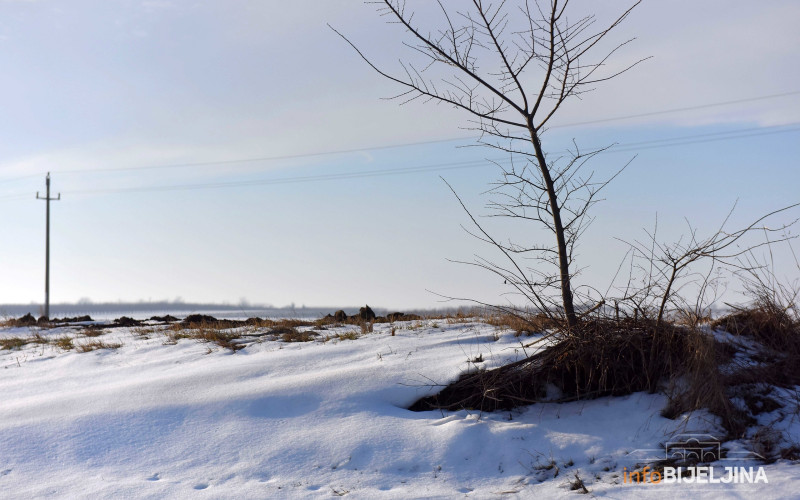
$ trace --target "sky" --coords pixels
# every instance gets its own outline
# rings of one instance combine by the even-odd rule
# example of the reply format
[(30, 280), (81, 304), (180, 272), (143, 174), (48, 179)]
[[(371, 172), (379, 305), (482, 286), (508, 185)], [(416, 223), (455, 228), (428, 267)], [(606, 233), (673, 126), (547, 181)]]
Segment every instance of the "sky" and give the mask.
[[(0, 0), (0, 100), (0, 227), (4, 228), (0, 263), (0, 303), (41, 302), (44, 294), (45, 203), (35, 199), (50, 171), (53, 193), (62, 197), (51, 205), (51, 302), (169, 300), (315, 306), (368, 304), (388, 308), (442, 307), (442, 295), (502, 303), (508, 289), (491, 274), (453, 261), (498, 256), (463, 230), (471, 223), (441, 177), (448, 181), (477, 216), (488, 215), (486, 191), (497, 178), (496, 151), (475, 147), (467, 116), (457, 110), (418, 101), (404, 105), (388, 99), (401, 89), (372, 70), (327, 24), (345, 34), (381, 67), (396, 73), (408, 52), (401, 31), (376, 13), (374, 6), (355, 0), (306, 0), (302, 2), (121, 0), (94, 1)], [(687, 220), (701, 232), (715, 229), (736, 202), (731, 228), (741, 226), (772, 210), (799, 202), (800, 104), (799, 3), (789, 0), (758, 2), (736, 0), (670, 1), (645, 0), (612, 35), (614, 42), (637, 38), (618, 52), (613, 65), (651, 58), (561, 110), (543, 139), (544, 148), (557, 152), (574, 140), (586, 148), (616, 143), (618, 151), (598, 156), (592, 166), (601, 177), (636, 159), (608, 188), (579, 247), (580, 283), (607, 290), (631, 240), (642, 239), (658, 219), (659, 239), (672, 242), (686, 232)], [(480, 217), (502, 239), (541, 241), (539, 230)], [(776, 274), (789, 280), (800, 277), (794, 261), (783, 246), (775, 249)], [(615, 1), (594, 5), (600, 23), (629, 7), (630, 2)], [(417, 0), (420, 22), (435, 27), (442, 19)], [(800, 215), (795, 210), (769, 223), (780, 224)], [(589, 4), (576, 1), (576, 13)]]

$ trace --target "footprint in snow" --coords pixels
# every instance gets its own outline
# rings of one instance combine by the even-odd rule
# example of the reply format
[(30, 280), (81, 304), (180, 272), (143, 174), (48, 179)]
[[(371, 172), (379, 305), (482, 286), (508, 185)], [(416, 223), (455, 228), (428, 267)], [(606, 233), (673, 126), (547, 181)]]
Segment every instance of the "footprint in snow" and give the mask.
[(203, 490), (207, 488), (208, 488), (209, 485), (205, 483), (201, 483), (194, 486), (195, 491), (196, 490)]
[(0, 472), (0, 476), (5, 476), (9, 474), (12, 470), (13, 469), (6, 469), (1, 471)]
[(149, 481), (156, 481), (160, 480), (160, 473), (154, 473), (154, 474), (146, 479)]

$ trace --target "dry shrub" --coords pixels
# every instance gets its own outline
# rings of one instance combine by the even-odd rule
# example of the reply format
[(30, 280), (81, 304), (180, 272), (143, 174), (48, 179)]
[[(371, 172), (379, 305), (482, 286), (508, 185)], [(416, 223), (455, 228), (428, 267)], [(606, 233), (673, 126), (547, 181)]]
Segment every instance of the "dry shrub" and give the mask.
[(562, 395), (555, 401), (566, 401), (612, 395), (622, 395), (640, 391), (656, 391), (661, 383), (673, 377), (683, 369), (683, 362), (687, 348), (687, 330), (670, 325), (663, 325), (657, 330), (654, 322), (624, 320), (620, 322), (602, 319), (582, 323), (579, 331), (562, 333), (556, 342), (530, 357), (492, 370), (466, 373), (438, 394), (418, 400), (410, 409), (417, 411), (436, 409), (478, 409), (483, 411), (506, 410), (519, 406), (547, 400), (548, 385), (555, 386)]
[(364, 321), (363, 321), (358, 325), (360, 326), (361, 334), (364, 335), (368, 333), (372, 333), (374, 328), (372, 322)]
[(749, 308), (739, 310), (712, 323), (712, 327), (726, 331), (732, 334), (753, 339), (764, 348), (757, 356), (758, 365), (742, 367), (729, 377), (728, 385), (738, 385), (750, 383), (768, 383), (783, 387), (791, 387), (800, 383), (800, 324), (793, 313), (793, 307), (783, 306), (777, 301), (762, 296)]
[(733, 353), (726, 345), (718, 343), (711, 334), (697, 330), (688, 330), (686, 336), (686, 346), (684, 362), (682, 371), (675, 374), (667, 391), (669, 403), (661, 412), (662, 416), (673, 419), (684, 413), (705, 409), (719, 417), (724, 428), (733, 436), (739, 436), (746, 428), (754, 422), (751, 417), (731, 402), (728, 381), (720, 371), (720, 366), (731, 360)]
[(735, 335), (753, 338), (766, 347), (778, 352), (800, 352), (800, 333), (797, 323), (787, 310), (774, 303), (770, 304), (757, 304), (751, 308), (739, 310), (712, 322), (712, 328), (719, 329)]
[(787, 450), (781, 449), (781, 445), (785, 442), (785, 438), (779, 430), (766, 426), (757, 429), (751, 440), (751, 445), (754, 452), (763, 457), (764, 461), (768, 463), (772, 463), (785, 454)]
[(586, 487), (584, 482), (579, 476), (577, 470), (574, 474), (574, 480), (570, 481), (570, 490), (575, 491), (580, 494), (589, 494), (590, 492)]

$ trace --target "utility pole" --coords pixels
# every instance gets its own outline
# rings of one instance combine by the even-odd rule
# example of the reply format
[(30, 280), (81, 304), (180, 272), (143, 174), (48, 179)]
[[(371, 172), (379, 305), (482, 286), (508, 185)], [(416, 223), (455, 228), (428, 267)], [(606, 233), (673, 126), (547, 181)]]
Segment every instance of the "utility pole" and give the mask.
[(60, 192), (56, 198), (51, 198), (50, 193), (50, 174), (48, 171), (46, 178), (46, 197), (40, 197), (38, 190), (35, 198), (47, 201), (46, 202), (46, 261), (45, 284), (45, 299), (44, 318), (49, 321), (49, 268), (50, 232), (50, 202), (51, 200), (55, 201), (60, 200)]

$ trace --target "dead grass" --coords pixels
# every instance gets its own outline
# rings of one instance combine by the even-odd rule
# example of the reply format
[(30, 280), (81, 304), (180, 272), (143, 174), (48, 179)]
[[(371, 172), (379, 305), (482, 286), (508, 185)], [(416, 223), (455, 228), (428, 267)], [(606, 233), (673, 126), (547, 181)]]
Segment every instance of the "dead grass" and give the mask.
[(230, 350), (235, 353), (235, 352), (244, 348), (244, 345), (235, 342), (240, 336), (233, 332), (223, 330), (218, 328), (210, 327), (202, 327), (196, 330), (192, 330), (191, 337), (201, 342), (213, 343)]
[[(549, 331), (545, 338), (549, 345), (528, 358), (491, 370), (478, 369), (464, 374), (438, 394), (418, 400), (409, 408), (416, 411), (473, 409), (484, 411), (505, 410), (538, 402), (560, 402), (628, 394), (641, 391), (666, 393), (670, 401), (661, 414), (671, 419), (702, 408), (719, 417), (730, 438), (739, 438), (756, 422), (759, 414), (772, 412), (780, 408), (782, 403), (769, 395), (773, 386), (790, 388), (800, 384), (800, 323), (792, 312), (796, 310), (761, 299), (753, 305), (712, 322), (704, 316), (675, 316), (672, 321), (658, 325), (655, 321), (631, 318), (621, 319), (602, 317), (583, 321), (578, 329), (567, 331), (561, 325), (543, 316), (497, 315), (487, 318), (488, 323), (498, 327), (512, 329), (520, 335), (530, 331)], [(710, 323), (712, 327), (754, 340), (754, 348), (716, 339), (714, 334), (699, 326)], [(768, 451), (771, 436), (765, 436), (759, 446)], [(547, 386), (555, 386), (561, 394), (554, 398)], [(778, 449), (776, 444), (773, 456), (793, 453)]]
[(0, 339), (0, 350), (18, 350), (27, 345), (32, 344), (47, 344), (52, 342), (38, 334), (38, 333), (28, 337), (9, 337)]
[(335, 337), (340, 340), (355, 340), (359, 338), (360, 336), (357, 332), (353, 331), (347, 331), (349, 332), (341, 333), (337, 334)]
[(754, 423), (753, 418), (732, 403), (730, 387), (719, 368), (732, 359), (733, 352), (722, 344), (717, 343), (712, 335), (698, 330), (689, 330), (686, 339), (687, 343), (684, 363), (682, 371), (674, 375), (666, 392), (669, 399), (667, 406), (661, 412), (662, 416), (673, 419), (683, 414), (701, 409), (705, 409), (720, 417), (723, 425), (731, 435), (740, 435), (746, 427)]
[(547, 400), (547, 385), (552, 384), (561, 392), (560, 402), (611, 395), (622, 395), (640, 391), (656, 391), (662, 382), (680, 373), (687, 348), (687, 331), (671, 326), (656, 330), (654, 322), (596, 320), (582, 324), (580, 332), (563, 333), (557, 337), (553, 337), (554, 343), (530, 357), (489, 371), (479, 371), (465, 374), (438, 394), (418, 400), (410, 409), (420, 411), (441, 408), (450, 410), (465, 409), (476, 409), (484, 411), (507, 410), (520, 406)]
[[(212, 343), (229, 350), (235, 353), (245, 347), (245, 345), (234, 341), (241, 339), (248, 321), (219, 320), (209, 317), (213, 321), (194, 321), (198, 316), (189, 316), (184, 322), (173, 324), (161, 331), (166, 336), (165, 344), (175, 345), (180, 339), (192, 339), (204, 343)], [(160, 330), (147, 328), (139, 330), (137, 334), (147, 336)]]
[(99, 328), (87, 327), (80, 331), (82, 336), (89, 337), (98, 337), (104, 334), (103, 330)]
[(165, 337), (164, 344), (167, 345), (175, 345), (178, 341), (182, 339), (191, 338), (189, 331), (183, 328), (173, 328), (171, 327), (162, 331)]
[(0, 338), (0, 349), (5, 350), (18, 350), (20, 349), (29, 343), (29, 339), (21, 337), (9, 337), (5, 338)]
[(778, 352), (800, 352), (800, 330), (797, 323), (786, 310), (776, 305), (768, 306), (760, 305), (752, 308), (742, 309), (719, 319), (711, 323), (712, 328), (723, 330), (735, 335), (748, 337), (756, 340), (766, 347)]
[(244, 320), (217, 319), (211, 316), (199, 315), (189, 315), (182, 322), (172, 324), (169, 328), (176, 329), (208, 328), (227, 329), (246, 327), (267, 329), (284, 328), (294, 328), (301, 327), (316, 326), (324, 324), (324, 318), (316, 321), (312, 321), (297, 319), (281, 319), (277, 320), (265, 319), (255, 317)]
[(561, 327), (559, 323), (543, 314), (510, 313), (497, 313), (488, 315), (484, 320), (487, 323), (498, 328), (513, 330), (518, 337), (524, 335), (529, 336)]
[(158, 329), (160, 328), (153, 327), (135, 327), (131, 329), (133, 334), (143, 339), (148, 339), (162, 330)]
[(79, 343), (75, 346), (77, 351), (83, 353), (104, 349), (117, 349), (123, 346), (121, 343), (108, 342), (104, 342), (101, 340), (96, 340), (88, 342)]
[(73, 339), (67, 336), (63, 336), (55, 339), (51, 342), (54, 346), (60, 349), (65, 350), (70, 350), (74, 348)]
[(285, 327), (281, 337), (284, 342), (308, 342), (314, 340), (315, 333), (310, 331), (299, 331), (294, 328), (289, 327)]

